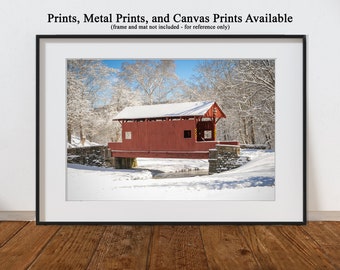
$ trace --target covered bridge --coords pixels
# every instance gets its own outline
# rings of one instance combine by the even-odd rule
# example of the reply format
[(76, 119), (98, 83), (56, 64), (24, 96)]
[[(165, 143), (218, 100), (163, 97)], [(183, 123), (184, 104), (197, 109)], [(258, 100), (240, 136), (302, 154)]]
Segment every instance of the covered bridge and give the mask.
[(191, 102), (153, 105), (141, 106), (127, 107), (112, 119), (120, 122), (122, 126), (122, 142), (115, 143), (111, 142), (108, 144), (112, 157), (132, 158), (139, 157), (170, 158), (208, 158), (209, 153), (209, 149), (215, 148), (216, 143), (221, 144), (238, 145), (238, 142), (216, 142), (216, 125), (220, 118), (226, 118), (226, 116), (216, 102), (210, 101), (204, 101), (202, 102)]

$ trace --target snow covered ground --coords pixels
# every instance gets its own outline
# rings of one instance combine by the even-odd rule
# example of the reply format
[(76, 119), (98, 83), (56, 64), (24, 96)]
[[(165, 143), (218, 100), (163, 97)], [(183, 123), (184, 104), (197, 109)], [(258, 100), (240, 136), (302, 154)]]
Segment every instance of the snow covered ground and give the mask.
[[(67, 200), (103, 200), (275, 200), (275, 153), (262, 150), (242, 150), (241, 155), (249, 156), (252, 159), (248, 163), (236, 169), (218, 174), (207, 175), (208, 168), (208, 160), (182, 159), (157, 159), (141, 158), (137, 159), (138, 163), (138, 168), (129, 170), (119, 170), (108, 168), (91, 167), (72, 164), (68, 165), (67, 176)], [(181, 177), (184, 172), (191, 172), (206, 173), (206, 175), (191, 177)], [(172, 178), (153, 178), (153, 175), (158, 174), (163, 172)]]
[(85, 140), (83, 145), (79, 137), (72, 135), (71, 138), (71, 143), (67, 143), (67, 148), (81, 147), (90, 146), (96, 146), (100, 144), (93, 142), (88, 141), (90, 140)]

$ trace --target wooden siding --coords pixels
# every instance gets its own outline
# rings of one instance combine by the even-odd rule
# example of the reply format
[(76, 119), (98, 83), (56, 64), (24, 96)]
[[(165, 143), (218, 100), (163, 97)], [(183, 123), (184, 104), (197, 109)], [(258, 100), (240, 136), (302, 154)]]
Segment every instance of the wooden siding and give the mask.
[[(163, 158), (188, 158), (207, 159), (209, 155), (209, 149), (215, 148), (216, 143), (216, 124), (218, 119), (227, 117), (215, 102), (209, 102), (208, 106), (204, 103), (194, 108), (191, 102), (188, 109), (167, 117), (160, 113), (157, 118), (157, 112), (152, 111), (148, 114), (154, 116), (150, 118), (142, 118), (138, 115), (136, 115), (136, 111), (144, 112), (144, 106), (129, 107), (122, 111), (115, 119), (121, 123), (122, 127), (122, 142), (118, 143), (110, 142), (108, 144), (113, 157), (128, 158), (144, 157)], [(151, 110), (154, 108), (165, 108), (171, 111), (171, 104), (165, 104), (163, 105), (145, 106)], [(224, 144), (239, 144), (234, 142), (221, 142)], [(201, 115), (194, 115), (194, 111), (200, 111)], [(199, 107), (203, 106), (204, 110)], [(174, 105), (182, 105), (187, 103)]]
[[(146, 121), (140, 121), (122, 122), (122, 143), (109, 143), (108, 146), (111, 149), (113, 157), (127, 157), (131, 158), (136, 157), (173, 158), (200, 158), (198, 159), (208, 158), (209, 149), (214, 148), (217, 143), (225, 144), (238, 145), (238, 142), (218, 142), (210, 140), (208, 141), (197, 141), (197, 128), (195, 119), (183, 120)], [(190, 131), (192, 137), (188, 138), (185, 138), (184, 131)], [(215, 136), (214, 132), (211, 128), (214, 124), (208, 127), (214, 137)]]

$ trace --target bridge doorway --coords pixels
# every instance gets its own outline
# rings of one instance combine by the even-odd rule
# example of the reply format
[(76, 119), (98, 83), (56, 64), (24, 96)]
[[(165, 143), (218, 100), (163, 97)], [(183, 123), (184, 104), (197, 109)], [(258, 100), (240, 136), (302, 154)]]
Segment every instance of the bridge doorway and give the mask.
[(215, 131), (215, 125), (214, 121), (198, 121), (197, 124), (196, 128), (197, 130), (197, 141), (215, 141), (216, 132)]

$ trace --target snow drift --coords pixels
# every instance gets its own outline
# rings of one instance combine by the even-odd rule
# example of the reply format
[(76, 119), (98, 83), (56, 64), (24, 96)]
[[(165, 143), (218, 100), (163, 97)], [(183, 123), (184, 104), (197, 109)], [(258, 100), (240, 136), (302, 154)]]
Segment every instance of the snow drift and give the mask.
[(270, 152), (262, 150), (243, 150), (241, 155), (246, 155), (250, 157), (251, 161), (244, 165), (236, 169), (218, 174), (192, 177), (178, 178), (154, 179), (153, 175), (161, 172), (172, 173), (174, 178), (178, 172), (189, 171), (207, 171), (208, 167), (208, 160), (174, 159), (150, 159), (144, 158), (138, 159), (139, 168), (128, 170), (117, 170), (110, 168), (103, 168), (93, 167), (71, 164), (68, 165), (67, 186), (67, 200), (275, 200), (275, 169), (274, 152)]

